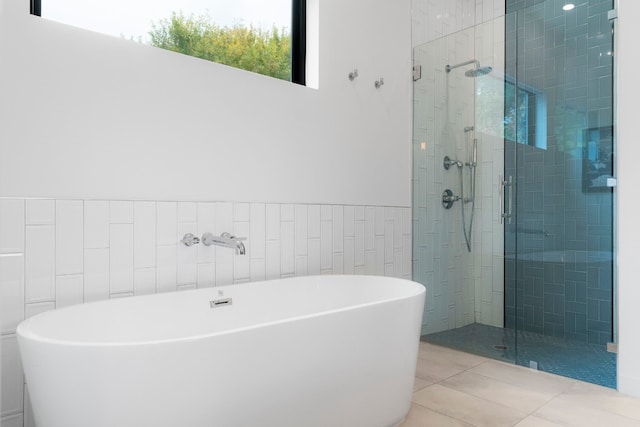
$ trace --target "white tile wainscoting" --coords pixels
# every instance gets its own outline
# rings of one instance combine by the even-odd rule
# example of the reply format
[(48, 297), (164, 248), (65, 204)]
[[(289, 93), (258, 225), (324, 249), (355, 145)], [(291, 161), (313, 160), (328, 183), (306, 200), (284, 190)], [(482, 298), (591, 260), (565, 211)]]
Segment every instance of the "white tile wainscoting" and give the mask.
[[(278, 278), (318, 274), (370, 274), (411, 278), (411, 208), (371, 206), (206, 202), (124, 201), (27, 199), (0, 199), (0, 251), (1, 407), (0, 425), (33, 427), (17, 346), (15, 330), (20, 321), (35, 314), (69, 305), (120, 297), (259, 281)], [(245, 238), (246, 256), (235, 255), (232, 249), (199, 245), (189, 248), (179, 242), (189, 232), (200, 236), (208, 231), (217, 235), (227, 232)]]

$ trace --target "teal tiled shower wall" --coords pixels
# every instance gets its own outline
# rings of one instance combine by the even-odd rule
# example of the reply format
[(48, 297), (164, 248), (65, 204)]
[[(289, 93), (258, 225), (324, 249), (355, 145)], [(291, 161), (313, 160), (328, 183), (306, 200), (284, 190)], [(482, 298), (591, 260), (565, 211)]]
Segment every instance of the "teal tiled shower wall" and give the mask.
[[(516, 178), (516, 220), (506, 230), (506, 251), (505, 270), (505, 326), (572, 340), (601, 344), (613, 339), (613, 194), (602, 182), (612, 169), (613, 89), (613, 71), (611, 25), (607, 18), (607, 11), (613, 8), (611, 0), (577, 1), (573, 12), (562, 11), (563, 0), (507, 1), (507, 34), (506, 61), (507, 77), (528, 93), (529, 99), (518, 106), (529, 110), (517, 117), (527, 117), (520, 142), (505, 141), (505, 173)], [(543, 139), (536, 133), (546, 129)]]

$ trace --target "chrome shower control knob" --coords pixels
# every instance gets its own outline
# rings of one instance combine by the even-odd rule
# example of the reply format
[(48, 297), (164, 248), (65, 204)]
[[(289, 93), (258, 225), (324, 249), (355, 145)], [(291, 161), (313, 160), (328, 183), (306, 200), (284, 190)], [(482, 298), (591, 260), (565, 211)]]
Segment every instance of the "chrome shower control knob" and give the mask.
[(200, 239), (191, 233), (186, 233), (181, 241), (184, 245), (185, 245), (189, 247), (200, 243)]

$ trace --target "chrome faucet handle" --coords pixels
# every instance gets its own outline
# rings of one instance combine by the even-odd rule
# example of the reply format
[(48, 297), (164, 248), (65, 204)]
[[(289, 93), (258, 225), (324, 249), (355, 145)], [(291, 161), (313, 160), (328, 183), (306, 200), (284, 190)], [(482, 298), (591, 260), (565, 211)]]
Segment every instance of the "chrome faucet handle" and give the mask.
[(191, 233), (186, 233), (181, 241), (181, 243), (189, 247), (200, 243), (200, 238), (197, 237)]
[(246, 237), (237, 237), (227, 232), (223, 232), (220, 236), (220, 237), (225, 238), (232, 240), (239, 241), (243, 241), (247, 239)]

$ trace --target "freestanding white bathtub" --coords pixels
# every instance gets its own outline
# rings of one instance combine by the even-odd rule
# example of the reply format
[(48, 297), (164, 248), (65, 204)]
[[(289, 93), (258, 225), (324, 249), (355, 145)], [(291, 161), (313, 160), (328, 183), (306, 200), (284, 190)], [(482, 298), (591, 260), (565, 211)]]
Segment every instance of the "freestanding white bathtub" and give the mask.
[(16, 331), (37, 427), (286, 427), (359, 427), (385, 427), (399, 424), (410, 408), (425, 293), (424, 286), (407, 280), (361, 276), (316, 276), (120, 299), (74, 306), (37, 315), (21, 323)]

